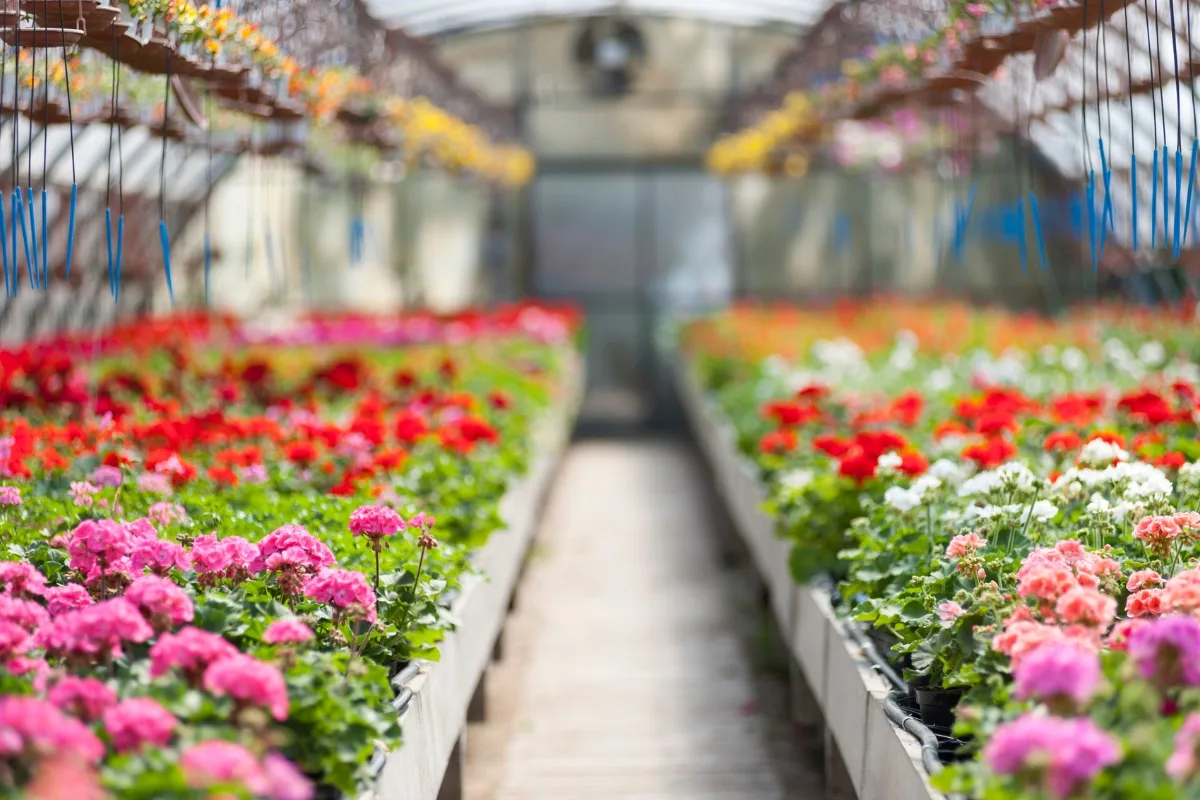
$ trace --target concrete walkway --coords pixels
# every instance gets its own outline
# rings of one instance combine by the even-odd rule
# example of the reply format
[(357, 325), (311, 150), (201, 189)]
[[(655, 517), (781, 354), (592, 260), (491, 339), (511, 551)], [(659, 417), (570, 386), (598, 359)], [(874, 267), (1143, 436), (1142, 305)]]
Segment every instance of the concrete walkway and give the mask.
[(518, 610), (509, 623), (504, 660), (493, 668), (488, 689), (488, 722), (469, 727), (467, 750), (467, 798), (474, 800), (770, 800), (821, 796), (819, 769), (803, 763), (785, 719), (785, 698), (764, 696), (750, 664), (746, 634), (757, 611), (733, 589), (733, 574), (718, 565), (715, 513), (695, 453), (682, 444), (655, 441), (608, 441), (577, 444), (570, 451), (552, 493), (533, 562), (520, 591)]

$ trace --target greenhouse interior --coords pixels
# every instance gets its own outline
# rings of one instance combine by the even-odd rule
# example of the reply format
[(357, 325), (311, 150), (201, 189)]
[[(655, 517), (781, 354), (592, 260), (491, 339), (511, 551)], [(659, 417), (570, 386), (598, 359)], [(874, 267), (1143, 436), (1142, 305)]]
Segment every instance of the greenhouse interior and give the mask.
[(1200, 800), (1200, 149), (1191, 0), (333, 0), (0, 0), (0, 704), (0, 797), (33, 800)]

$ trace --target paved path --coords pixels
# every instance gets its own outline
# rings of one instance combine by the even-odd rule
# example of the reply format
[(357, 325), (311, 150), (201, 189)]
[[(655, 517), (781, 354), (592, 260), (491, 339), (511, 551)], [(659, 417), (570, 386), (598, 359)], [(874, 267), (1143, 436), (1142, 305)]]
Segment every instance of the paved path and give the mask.
[(711, 500), (694, 452), (677, 443), (633, 440), (582, 443), (572, 447), (551, 495), (533, 562), (520, 590), (518, 612), (510, 621), (506, 655), (490, 677), (488, 721), (468, 730), (467, 798), (471, 800), (770, 800), (821, 797), (818, 771), (803, 764), (785, 727), (783, 697), (764, 697), (751, 668), (746, 639), (746, 618), (754, 616), (753, 605), (737, 597), (730, 573), (719, 566)]

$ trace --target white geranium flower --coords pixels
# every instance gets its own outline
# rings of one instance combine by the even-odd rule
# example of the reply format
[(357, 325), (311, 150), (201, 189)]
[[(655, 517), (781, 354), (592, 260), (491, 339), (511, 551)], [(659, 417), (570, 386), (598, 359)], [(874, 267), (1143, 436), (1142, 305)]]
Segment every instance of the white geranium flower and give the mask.
[(1078, 373), (1084, 370), (1087, 366), (1088, 360), (1085, 354), (1077, 348), (1073, 347), (1068, 347), (1061, 352), (1060, 362), (1063, 368), (1070, 372)]
[(877, 464), (878, 470), (882, 473), (893, 473), (898, 471), (903, 462), (902, 457), (894, 452), (888, 452), (878, 457)]
[(931, 475), (927, 474), (921, 476), (914, 481), (912, 489), (918, 492), (923, 496), (930, 491), (935, 491), (941, 487), (942, 483), (939, 479)]
[(959, 464), (949, 459), (942, 458), (935, 461), (928, 469), (928, 475), (943, 481), (953, 484), (957, 484), (962, 478), (964, 470)]
[(960, 485), (958, 494), (962, 497), (970, 497), (990, 494), (1003, 486), (1003, 479), (996, 471), (983, 471), (969, 478)]
[(1079, 459), (1084, 464), (1095, 467), (1105, 467), (1112, 464), (1114, 460), (1126, 462), (1129, 458), (1129, 454), (1119, 446), (1101, 439), (1096, 439), (1087, 443), (1081, 451)]
[(1032, 517), (1038, 521), (1044, 523), (1050, 521), (1059, 515), (1059, 508), (1050, 502), (1045, 500), (1038, 500), (1033, 504), (1031, 512)]
[(780, 484), (786, 490), (793, 493), (798, 492), (802, 490), (811, 483), (815, 476), (812, 470), (806, 469), (795, 469), (787, 472), (780, 476)]
[(1137, 356), (1140, 361), (1148, 366), (1154, 367), (1158, 366), (1164, 362), (1166, 358), (1166, 351), (1164, 346), (1158, 341), (1152, 340), (1142, 344), (1137, 351)]
[(911, 489), (893, 486), (886, 490), (884, 500), (887, 504), (901, 512), (905, 513), (912, 510), (921, 504), (922, 500), (922, 494)]
[(1111, 512), (1112, 506), (1105, 497), (1098, 493), (1092, 495), (1086, 508), (1089, 513), (1100, 514), (1100, 513), (1107, 514)]

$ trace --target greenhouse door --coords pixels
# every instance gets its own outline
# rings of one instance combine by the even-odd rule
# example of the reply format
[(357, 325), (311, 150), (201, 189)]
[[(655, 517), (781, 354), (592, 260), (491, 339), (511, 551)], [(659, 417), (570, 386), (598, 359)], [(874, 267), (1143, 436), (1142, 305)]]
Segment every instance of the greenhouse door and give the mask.
[(697, 168), (580, 169), (541, 164), (532, 191), (533, 249), (532, 294), (543, 299), (572, 301), (582, 307), (587, 316), (588, 393), (581, 416), (584, 426), (614, 428), (669, 427), (678, 423), (663, 340), (673, 315), (719, 307), (728, 302), (732, 287), (724, 186)]

